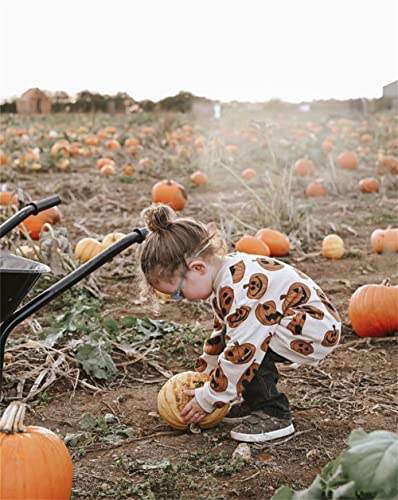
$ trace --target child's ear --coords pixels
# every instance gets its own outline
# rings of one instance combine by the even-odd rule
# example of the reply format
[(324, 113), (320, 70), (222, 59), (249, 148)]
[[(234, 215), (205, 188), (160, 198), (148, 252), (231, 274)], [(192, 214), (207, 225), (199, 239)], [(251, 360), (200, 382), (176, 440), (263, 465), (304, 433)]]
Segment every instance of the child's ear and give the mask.
[(201, 260), (196, 260), (192, 262), (189, 265), (190, 270), (193, 270), (198, 272), (202, 275), (203, 274), (205, 274), (207, 267), (206, 263)]

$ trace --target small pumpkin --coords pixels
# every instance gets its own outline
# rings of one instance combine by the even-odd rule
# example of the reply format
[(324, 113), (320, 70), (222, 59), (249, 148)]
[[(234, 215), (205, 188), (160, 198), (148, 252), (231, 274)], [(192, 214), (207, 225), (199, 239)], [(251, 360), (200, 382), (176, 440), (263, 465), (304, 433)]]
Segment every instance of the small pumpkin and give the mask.
[(112, 151), (117, 151), (121, 149), (121, 145), (120, 144), (116, 139), (112, 139), (105, 142), (105, 148)]
[(104, 250), (104, 248), (100, 242), (93, 238), (84, 238), (79, 241), (76, 246), (74, 254), (76, 259), (83, 263), (87, 262), (98, 254)]
[(26, 405), (20, 402), (12, 402), (4, 412), (0, 421), (0, 448), (1, 452), (0, 469), (0, 498), (14, 500), (70, 499), (72, 491), (72, 477), (73, 469), (71, 457), (66, 446), (58, 436), (48, 429), (37, 426), (29, 426), (25, 427), (23, 422)]
[(207, 184), (208, 182), (208, 177), (205, 173), (200, 171), (196, 171), (190, 176), (190, 180), (192, 184), (199, 186), (203, 186)]
[(394, 251), (398, 251), (398, 228), (388, 228), (384, 230), (382, 229), (377, 229), (372, 232), (371, 237), (371, 244), (373, 251), (377, 253), (381, 253), (385, 250)]
[(5, 206), (13, 205), (17, 205), (18, 203), (18, 199), (17, 195), (12, 193), (13, 192), (6, 191), (2, 191), (4, 192), (0, 192), (0, 205)]
[(321, 252), (323, 256), (329, 259), (339, 259), (345, 254), (344, 242), (338, 235), (332, 234), (325, 237), (322, 242), (322, 247)]
[[(182, 391), (199, 388), (211, 380), (210, 376), (206, 374), (197, 372), (189, 371), (177, 374), (170, 378), (163, 386), (158, 394), (157, 403), (159, 415), (164, 420), (173, 428), (183, 430), (189, 428), (180, 415), (186, 404), (190, 401), (191, 397), (184, 394)], [(199, 422), (199, 426), (204, 429), (216, 426), (221, 421), (228, 410), (229, 406), (225, 403), (222, 407), (216, 408), (213, 412), (209, 414)]]
[(298, 160), (297, 160), (294, 165), (293, 170), (294, 175), (299, 176), (310, 176), (314, 174), (315, 169), (313, 161), (308, 159), (302, 158)]
[(239, 239), (235, 246), (236, 251), (245, 253), (249, 254), (269, 256), (272, 255), (269, 246), (260, 239), (253, 236), (246, 235)]
[(360, 180), (359, 183), (359, 188), (362, 193), (375, 193), (379, 192), (380, 185), (378, 180), (376, 178), (370, 177), (369, 178), (365, 178)]
[(241, 173), (241, 177), (247, 180), (250, 179), (251, 179), (257, 176), (257, 172), (254, 169), (250, 168), (245, 168)]
[(320, 182), (312, 182), (307, 185), (304, 193), (306, 197), (323, 197), (327, 195), (327, 190), (325, 186)]
[(103, 176), (108, 176), (115, 175), (116, 171), (114, 165), (110, 164), (106, 164), (101, 168), (100, 173), (100, 175)]
[(187, 195), (184, 187), (180, 184), (173, 180), (163, 180), (156, 183), (152, 188), (152, 201), (155, 203), (163, 203), (171, 206), (174, 210), (178, 211), (183, 209), (187, 200)]
[(398, 286), (391, 286), (389, 280), (385, 280), (380, 284), (369, 284), (359, 287), (350, 298), (348, 313), (352, 326), (356, 334), (362, 337), (382, 337), (398, 330)]
[(19, 224), (18, 227), (22, 235), (24, 235), (25, 229), (29, 234), (30, 238), (34, 240), (39, 240), (41, 231), (45, 223), (52, 224), (60, 222), (61, 218), (61, 213), (57, 207), (51, 207), (51, 208), (44, 210), (36, 215), (32, 215)]
[(328, 153), (332, 151), (333, 147), (333, 142), (329, 139), (325, 139), (322, 143), (322, 150), (326, 153)]
[(337, 161), (338, 166), (344, 169), (350, 170), (354, 170), (358, 168), (359, 161), (357, 156), (356, 153), (352, 152), (341, 152), (343, 153), (339, 154), (336, 161)]
[(380, 155), (377, 162), (376, 169), (376, 174), (380, 175), (391, 174), (397, 174), (398, 172), (398, 160), (396, 157), (389, 155), (388, 156)]
[(287, 255), (290, 250), (290, 243), (288, 237), (279, 231), (268, 228), (264, 228), (259, 230), (256, 234), (256, 238), (260, 239), (264, 243), (269, 247), (270, 251), (270, 255), (275, 257)]
[(97, 164), (97, 168), (100, 170), (105, 166), (103, 165), (110, 164), (114, 166), (115, 164), (113, 160), (109, 158), (105, 157), (98, 159)]
[(103, 249), (107, 248), (125, 236), (125, 234), (121, 232), (114, 232), (106, 235), (103, 239), (101, 243)]
[(132, 176), (134, 174), (135, 170), (134, 166), (130, 164), (126, 164), (123, 169), (123, 174), (126, 176)]

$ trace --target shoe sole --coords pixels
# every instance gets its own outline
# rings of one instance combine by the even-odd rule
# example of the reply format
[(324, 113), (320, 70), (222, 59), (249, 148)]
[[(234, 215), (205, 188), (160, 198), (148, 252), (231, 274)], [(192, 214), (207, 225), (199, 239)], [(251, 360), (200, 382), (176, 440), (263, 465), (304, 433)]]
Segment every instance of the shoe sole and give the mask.
[(234, 417), (236, 418), (230, 417), (224, 417), (222, 421), (222, 422), (227, 423), (236, 424), (241, 423), (246, 420), (251, 416), (249, 415), (241, 417)]
[(291, 424), (285, 428), (260, 434), (248, 434), (237, 432), (232, 430), (230, 433), (231, 436), (234, 440), (246, 442), (263, 442), (272, 440), (287, 436), (293, 434), (295, 431), (293, 424)]

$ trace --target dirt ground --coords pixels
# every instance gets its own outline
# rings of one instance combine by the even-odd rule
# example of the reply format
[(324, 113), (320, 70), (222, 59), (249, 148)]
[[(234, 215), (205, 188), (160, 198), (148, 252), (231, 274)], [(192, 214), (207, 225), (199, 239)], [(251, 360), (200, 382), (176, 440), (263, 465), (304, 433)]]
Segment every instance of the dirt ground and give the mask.
[[(90, 440), (70, 448), (74, 465), (73, 498), (132, 498), (165, 499), (201, 498), (220, 499), (245, 498), (268, 499), (284, 483), (295, 489), (301, 489), (309, 485), (325, 464), (337, 456), (347, 445), (347, 438), (352, 429), (360, 427), (367, 431), (378, 429), (396, 431), (398, 410), (396, 395), (398, 356), (396, 336), (376, 339), (361, 339), (353, 332), (347, 314), (349, 299), (359, 286), (389, 278), (394, 285), (398, 283), (397, 255), (372, 253), (369, 242), (370, 234), (375, 227), (384, 227), (396, 219), (396, 196), (394, 187), (371, 198), (359, 193), (348, 194), (345, 190), (323, 199), (307, 202), (311, 209), (309, 223), (315, 232), (306, 242), (293, 248), (289, 255), (281, 259), (301, 269), (315, 280), (330, 298), (342, 317), (343, 329), (341, 345), (317, 367), (281, 371), (280, 389), (288, 395), (292, 407), (296, 432), (293, 436), (266, 444), (250, 446), (252, 457), (246, 464), (231, 457), (237, 443), (229, 437), (230, 426), (226, 424), (195, 434), (173, 430), (159, 419), (156, 409), (157, 392), (166, 380), (161, 371), (177, 372), (192, 368), (200, 349), (196, 346), (189, 347), (183, 356), (163, 357), (161, 341), (156, 359), (162, 371), (145, 359), (125, 367), (111, 384), (96, 384), (97, 390), (72, 385), (68, 380), (61, 379), (50, 387), (43, 397), (30, 401), (29, 422), (49, 428), (65, 437), (82, 431), (81, 419), (85, 413), (104, 418), (114, 426), (128, 427), (131, 433), (116, 441), (106, 440), (106, 432), (92, 431)], [(97, 236), (116, 229), (126, 232), (143, 224), (138, 213), (150, 202), (150, 177), (139, 175), (134, 183), (113, 182), (87, 173), (51, 172), (41, 172), (36, 177), (22, 176), (13, 181), (35, 198), (57, 193), (63, 198), (63, 224), (68, 230), (68, 238), (73, 245), (83, 236)], [(140, 296), (134, 274), (119, 256), (95, 274), (105, 310), (112, 310), (116, 317), (126, 315), (163, 319), (211, 328), (211, 311), (207, 304), (189, 303), (160, 303), (156, 308)], [(216, 181), (203, 189), (191, 189), (184, 215), (193, 216), (207, 222), (226, 223), (227, 213), (219, 214), (222, 206), (238, 214), (247, 201), (246, 194), (236, 185)], [(342, 260), (326, 260), (319, 253), (321, 235), (337, 231), (343, 238), (347, 252)], [(26, 321), (11, 335), (17, 339), (31, 335), (33, 321)], [(33, 317), (40, 323), (46, 323), (50, 310), (45, 308)], [(231, 240), (247, 229), (236, 223)], [(213, 179), (221, 180), (225, 172), (216, 172)], [(251, 226), (259, 227), (254, 219)]]

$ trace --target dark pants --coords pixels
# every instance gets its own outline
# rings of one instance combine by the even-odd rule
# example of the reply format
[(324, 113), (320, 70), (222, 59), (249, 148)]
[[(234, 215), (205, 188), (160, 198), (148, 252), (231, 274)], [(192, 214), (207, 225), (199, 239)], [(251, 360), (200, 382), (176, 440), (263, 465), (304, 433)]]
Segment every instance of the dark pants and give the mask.
[(288, 362), (287, 359), (279, 355), (269, 348), (259, 368), (254, 377), (242, 393), (244, 399), (252, 411), (261, 409), (271, 416), (286, 419), (291, 418), (290, 406), (287, 397), (277, 389), (277, 382), (279, 378), (279, 373), (274, 363), (279, 363)]

